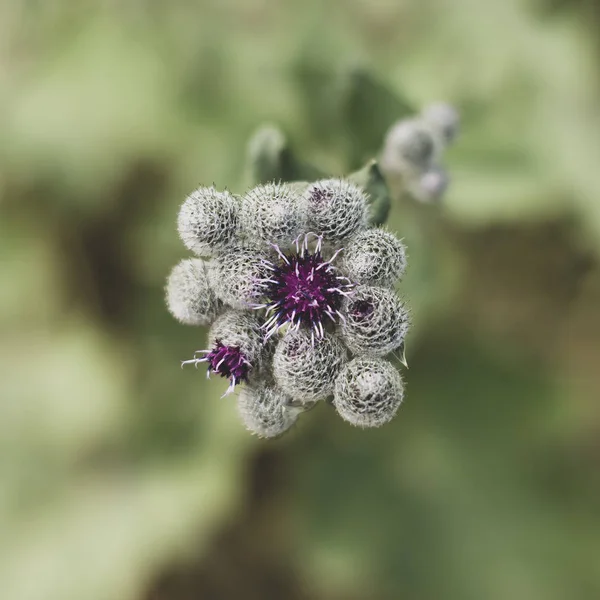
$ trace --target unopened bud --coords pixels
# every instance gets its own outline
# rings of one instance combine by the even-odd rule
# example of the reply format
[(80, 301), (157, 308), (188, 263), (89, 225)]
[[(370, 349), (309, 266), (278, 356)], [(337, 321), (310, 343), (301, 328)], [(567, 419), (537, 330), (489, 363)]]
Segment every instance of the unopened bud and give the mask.
[(423, 120), (432, 128), (435, 134), (439, 136), (445, 145), (452, 143), (455, 139), (459, 131), (460, 117), (458, 111), (450, 104), (443, 102), (438, 102), (430, 105), (425, 108), (422, 113)]
[(385, 286), (394, 286), (405, 272), (407, 262), (405, 246), (395, 235), (385, 229), (373, 228), (358, 233), (348, 242), (341, 257), (340, 269), (345, 272), (353, 282), (366, 285)]
[(241, 309), (247, 308), (261, 296), (263, 287), (260, 282), (266, 275), (263, 256), (251, 249), (235, 247), (212, 259), (208, 265), (208, 273), (209, 281), (217, 297), (230, 306)]
[(188, 325), (205, 325), (209, 323), (216, 317), (222, 306), (209, 284), (205, 262), (201, 259), (184, 259), (173, 268), (167, 280), (166, 295), (167, 306), (172, 315), (181, 322)]
[(388, 361), (378, 358), (357, 357), (345, 365), (336, 379), (333, 403), (338, 413), (344, 420), (353, 425), (361, 428), (378, 427), (391, 421), (402, 402), (404, 393), (404, 387), (400, 374)]
[(342, 339), (351, 352), (358, 355), (384, 356), (400, 347), (403, 342), (409, 327), (409, 315), (404, 305), (394, 290), (370, 286), (357, 286), (350, 297), (344, 300), (341, 311), (345, 318), (340, 325), (340, 334)]
[(201, 187), (190, 194), (181, 206), (178, 218), (178, 229), (180, 237), (187, 248), (200, 256), (211, 256), (233, 244), (238, 234), (238, 221), (239, 203), (237, 199), (227, 191), (219, 192), (213, 187)]
[(291, 399), (277, 387), (247, 387), (241, 391), (238, 401), (238, 411), (242, 421), (247, 429), (261, 438), (274, 438), (284, 433), (294, 424), (300, 411), (289, 406)]
[(242, 230), (248, 243), (254, 245), (265, 246), (276, 244), (284, 247), (288, 246), (302, 233), (306, 231), (306, 211), (302, 196), (294, 191), (292, 187), (284, 184), (269, 183), (255, 187), (242, 197), (241, 201), (240, 218)]
[(309, 222), (310, 231), (322, 236), (326, 242), (336, 242), (344, 240), (356, 232), (366, 227), (368, 222), (368, 206), (367, 197), (364, 191), (352, 182), (341, 179), (330, 179), (318, 181), (308, 186), (305, 195), (306, 206)]
[(332, 392), (336, 376), (346, 359), (346, 352), (339, 340), (326, 332), (323, 338), (315, 338), (314, 333), (303, 329), (295, 331), (289, 331), (279, 342), (275, 351), (273, 363), (273, 371), (275, 379), (282, 390), (292, 397), (306, 403), (324, 398)]

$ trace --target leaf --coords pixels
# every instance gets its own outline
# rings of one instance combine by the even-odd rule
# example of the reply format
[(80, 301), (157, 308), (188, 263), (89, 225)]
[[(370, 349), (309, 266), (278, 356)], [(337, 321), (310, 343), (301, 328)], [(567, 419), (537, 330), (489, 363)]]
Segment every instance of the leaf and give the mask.
[(390, 194), (387, 184), (379, 168), (377, 161), (371, 160), (361, 169), (348, 176), (349, 179), (361, 187), (367, 192), (369, 200), (370, 218), (371, 225), (380, 225), (386, 222), (388, 217), (391, 205)]
[(249, 141), (247, 156), (247, 174), (246, 179), (249, 186), (275, 181), (289, 182), (294, 181), (312, 181), (327, 176), (321, 170), (309, 163), (301, 161), (297, 158), (284, 133), (277, 127), (273, 125), (265, 125), (258, 129)]

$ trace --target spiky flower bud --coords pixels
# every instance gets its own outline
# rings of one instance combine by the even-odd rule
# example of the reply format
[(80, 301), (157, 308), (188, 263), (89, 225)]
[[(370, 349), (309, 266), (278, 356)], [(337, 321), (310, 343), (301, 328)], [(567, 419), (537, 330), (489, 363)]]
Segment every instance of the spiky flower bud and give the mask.
[(188, 364), (193, 364), (197, 367), (201, 363), (208, 363), (208, 375), (215, 373), (229, 380), (230, 385), (224, 395), (230, 394), (238, 383), (246, 383), (254, 376), (259, 375), (263, 359), (272, 349), (269, 344), (264, 343), (261, 321), (255, 314), (247, 312), (234, 310), (228, 310), (216, 319), (209, 331), (209, 349), (196, 351), (194, 358), (182, 362), (182, 366)]
[(389, 289), (371, 286), (357, 286), (352, 295), (344, 300), (341, 311), (345, 318), (340, 325), (340, 335), (347, 347), (356, 355), (384, 356), (400, 347), (409, 328), (409, 315), (404, 305), (395, 292)]
[(361, 188), (347, 180), (335, 179), (319, 180), (307, 187), (305, 194), (305, 198), (310, 230), (317, 234), (322, 235), (326, 242), (336, 242), (344, 240), (359, 230), (366, 228), (368, 221), (368, 200), (366, 194)]
[(247, 387), (241, 391), (238, 401), (238, 411), (242, 421), (247, 429), (261, 438), (271, 438), (279, 436), (289, 429), (296, 422), (300, 410), (290, 406), (291, 399), (286, 394), (276, 387)]
[(208, 336), (209, 346), (214, 347), (218, 342), (228, 347), (237, 347), (252, 368), (259, 368), (263, 352), (267, 349), (264, 344), (264, 334), (261, 327), (262, 323), (258, 316), (254, 313), (236, 310), (228, 310), (218, 317), (210, 328)]
[(366, 357), (357, 357), (345, 365), (336, 379), (333, 403), (339, 415), (346, 421), (355, 426), (364, 428), (371, 427), (378, 427), (390, 421), (395, 415), (403, 399), (404, 387), (400, 374), (390, 363), (382, 359)]
[(442, 167), (438, 165), (434, 165), (412, 184), (409, 188), (410, 193), (418, 200), (425, 203), (432, 203), (441, 200), (449, 185), (450, 181), (447, 171)]
[(241, 229), (249, 243), (262, 246), (277, 244), (285, 247), (290, 245), (306, 228), (306, 210), (301, 194), (295, 192), (291, 186), (283, 184), (271, 183), (255, 187), (243, 196), (241, 200), (240, 215)]
[(354, 282), (365, 285), (386, 286), (394, 286), (405, 272), (407, 262), (405, 246), (395, 235), (388, 231), (378, 228), (372, 228), (358, 233), (350, 240), (342, 254), (340, 267), (349, 277)]
[(395, 173), (409, 171), (425, 171), (433, 164), (437, 151), (435, 140), (427, 125), (418, 119), (405, 119), (396, 123), (387, 133), (381, 158), (381, 165), (383, 170), (389, 173)]
[(210, 256), (230, 246), (234, 241), (238, 232), (239, 201), (233, 195), (226, 191), (220, 192), (213, 187), (200, 187), (189, 195), (182, 205), (178, 217), (178, 232), (185, 246), (199, 256)]
[(215, 318), (222, 306), (210, 286), (207, 274), (206, 263), (201, 259), (185, 259), (175, 266), (168, 277), (166, 289), (166, 300), (169, 311), (179, 321), (188, 325), (206, 325)]
[(278, 386), (293, 398), (306, 403), (324, 398), (332, 392), (335, 378), (346, 359), (346, 351), (337, 338), (327, 333), (321, 338), (316, 338), (313, 332), (302, 329), (287, 332), (279, 342), (275, 350), (273, 362), (273, 373)]
[(454, 107), (447, 103), (443, 102), (438, 102), (430, 105), (425, 108), (422, 113), (423, 120), (433, 129), (434, 133), (440, 137), (445, 145), (452, 143), (456, 137), (458, 133), (460, 121), (460, 117), (458, 112)]
[(263, 285), (259, 282), (267, 275), (263, 256), (248, 248), (235, 247), (214, 258), (208, 265), (208, 275), (210, 284), (218, 298), (230, 306), (241, 309), (247, 308), (261, 296)]

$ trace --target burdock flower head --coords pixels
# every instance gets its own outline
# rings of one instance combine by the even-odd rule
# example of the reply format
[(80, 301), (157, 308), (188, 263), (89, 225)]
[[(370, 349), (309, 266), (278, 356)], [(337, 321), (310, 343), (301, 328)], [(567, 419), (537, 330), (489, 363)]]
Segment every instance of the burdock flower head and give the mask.
[[(345, 407), (355, 390), (365, 395), (364, 387), (335, 384), (346, 364), (356, 356), (368, 356), (371, 363), (380, 364), (383, 356), (402, 347), (408, 326), (408, 311), (393, 289), (407, 267), (404, 245), (389, 231), (370, 227), (368, 198), (362, 188), (345, 179), (325, 179), (312, 183), (259, 185), (240, 197), (211, 188), (199, 188), (187, 197), (179, 212), (178, 227), (182, 242), (200, 258), (184, 260), (172, 270), (167, 286), (167, 304), (172, 314), (185, 324), (211, 325), (206, 348), (182, 364), (207, 364), (208, 374), (215, 373), (229, 380), (228, 394), (240, 383), (249, 384), (239, 400), (242, 419), (249, 429), (265, 438), (280, 435), (296, 421), (298, 413), (322, 399), (343, 391)], [(390, 419), (401, 400), (401, 387), (395, 383), (384, 393)], [(356, 418), (355, 426), (381, 425), (387, 419), (380, 415), (375, 419)], [(351, 411), (340, 413), (352, 423)], [(358, 397), (355, 404), (359, 413), (362, 400)], [(387, 362), (379, 369), (387, 374)]]

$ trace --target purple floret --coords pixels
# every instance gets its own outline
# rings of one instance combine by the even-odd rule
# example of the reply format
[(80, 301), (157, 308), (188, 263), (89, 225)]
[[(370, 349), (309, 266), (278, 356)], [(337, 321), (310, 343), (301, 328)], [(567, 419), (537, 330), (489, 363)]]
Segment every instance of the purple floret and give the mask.
[(262, 281), (266, 303), (259, 306), (266, 308), (270, 315), (265, 324), (268, 338), (288, 323), (293, 329), (308, 327), (318, 339), (324, 337), (324, 326), (326, 318), (335, 323), (341, 316), (339, 309), (343, 297), (348, 295), (353, 286), (349, 279), (340, 275), (332, 263), (339, 252), (335, 253), (329, 260), (325, 260), (321, 252), (321, 239), (317, 238), (316, 248), (313, 252), (309, 252), (307, 237), (302, 245), (297, 244), (297, 252), (284, 253), (275, 246), (281, 260), (277, 263), (268, 263), (269, 276)]

